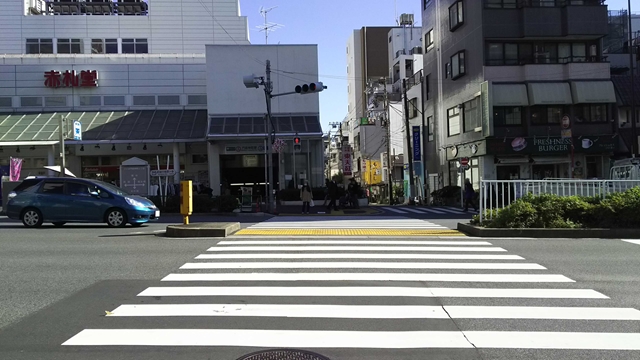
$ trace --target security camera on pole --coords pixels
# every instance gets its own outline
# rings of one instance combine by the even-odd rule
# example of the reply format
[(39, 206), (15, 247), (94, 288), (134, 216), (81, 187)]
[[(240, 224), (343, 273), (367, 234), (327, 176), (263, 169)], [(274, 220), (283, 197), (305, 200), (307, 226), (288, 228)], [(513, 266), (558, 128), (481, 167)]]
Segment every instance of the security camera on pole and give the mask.
[(258, 88), (263, 85), (265, 94), (267, 111), (266, 123), (266, 131), (269, 137), (268, 146), (268, 150), (267, 164), (268, 172), (267, 195), (267, 210), (272, 213), (275, 209), (273, 183), (273, 144), (275, 141), (275, 127), (273, 124), (271, 109), (271, 102), (272, 98), (280, 96), (296, 94), (311, 94), (320, 92), (327, 88), (322, 82), (314, 82), (307, 84), (297, 85), (293, 92), (289, 92), (278, 94), (273, 94), (273, 84), (271, 80), (271, 71), (270, 60), (266, 60), (266, 77), (253, 75), (243, 76), (243, 82), (246, 88)]

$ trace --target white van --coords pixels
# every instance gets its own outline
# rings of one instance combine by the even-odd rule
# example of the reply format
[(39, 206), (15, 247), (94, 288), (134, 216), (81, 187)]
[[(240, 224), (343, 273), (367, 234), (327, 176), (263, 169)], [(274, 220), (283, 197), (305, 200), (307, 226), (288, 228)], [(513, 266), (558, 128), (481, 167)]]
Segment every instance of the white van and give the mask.
[(610, 180), (640, 180), (640, 158), (628, 158), (626, 159), (616, 160), (613, 165), (610, 171)]

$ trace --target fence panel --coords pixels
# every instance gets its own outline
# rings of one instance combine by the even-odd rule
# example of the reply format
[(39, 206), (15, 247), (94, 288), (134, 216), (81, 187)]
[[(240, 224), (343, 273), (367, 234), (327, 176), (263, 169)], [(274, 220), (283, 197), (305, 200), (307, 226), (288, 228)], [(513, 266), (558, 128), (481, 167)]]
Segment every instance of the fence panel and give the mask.
[(580, 196), (584, 197), (601, 196), (605, 196), (612, 193), (623, 192), (637, 186), (640, 186), (640, 180), (585, 180), (563, 179), (547, 179), (543, 180), (481, 180), (480, 187), (480, 197), (479, 201), (480, 221), (489, 220), (494, 216), (492, 211), (485, 214), (485, 210), (496, 209), (502, 208), (508, 205), (527, 194), (531, 194), (535, 196), (546, 194), (554, 194), (560, 196)]

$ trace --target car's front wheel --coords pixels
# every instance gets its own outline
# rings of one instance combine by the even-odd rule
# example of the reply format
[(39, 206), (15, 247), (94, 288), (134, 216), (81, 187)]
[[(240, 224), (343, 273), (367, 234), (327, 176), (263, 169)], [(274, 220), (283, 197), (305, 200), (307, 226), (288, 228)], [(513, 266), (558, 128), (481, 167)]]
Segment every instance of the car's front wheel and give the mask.
[(33, 228), (39, 227), (43, 224), (43, 220), (42, 213), (37, 209), (33, 208), (29, 208), (22, 212), (21, 219), (25, 227)]
[(108, 226), (113, 227), (122, 227), (126, 226), (127, 221), (127, 217), (125, 212), (123, 210), (117, 209), (112, 209), (107, 212), (106, 219)]

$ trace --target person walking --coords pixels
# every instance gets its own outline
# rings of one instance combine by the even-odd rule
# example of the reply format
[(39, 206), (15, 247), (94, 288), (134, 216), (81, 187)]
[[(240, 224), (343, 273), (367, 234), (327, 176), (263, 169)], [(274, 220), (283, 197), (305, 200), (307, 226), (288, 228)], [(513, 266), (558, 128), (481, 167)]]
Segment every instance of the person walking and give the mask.
[(313, 201), (312, 191), (306, 180), (304, 184), (301, 189), (301, 194), (300, 196), (303, 203), (302, 208), (302, 214), (309, 214), (311, 201)]
[(337, 183), (334, 181), (336, 180), (332, 180), (328, 182), (328, 190), (330, 201), (327, 207), (327, 211), (330, 211), (332, 207), (335, 211), (339, 211), (338, 206), (336, 202), (338, 197), (338, 188)]
[(473, 200), (474, 200), (475, 195), (475, 191), (469, 179), (467, 179), (469, 178), (465, 179), (464, 196), (464, 211), (468, 211), (469, 205), (470, 203), (476, 212), (478, 210)]

